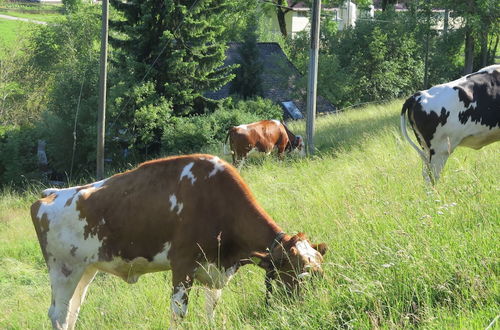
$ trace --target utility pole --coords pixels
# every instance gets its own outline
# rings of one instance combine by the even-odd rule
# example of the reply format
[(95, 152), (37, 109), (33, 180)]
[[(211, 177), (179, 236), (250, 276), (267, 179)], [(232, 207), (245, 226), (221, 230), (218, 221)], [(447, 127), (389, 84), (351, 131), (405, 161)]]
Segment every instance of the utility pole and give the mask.
[(314, 155), (314, 140), (313, 142), (315, 126), (317, 85), (318, 62), (319, 42), (320, 20), (320, 16), (321, 0), (313, 0), (313, 12), (311, 26), (311, 34), (310, 57), (308, 77), (307, 102), (307, 122), (306, 126), (307, 146), (307, 151), (309, 155)]
[(429, 44), (430, 34), (431, 24), (430, 19), (431, 21), (431, 9), (429, 1), (430, 0), (426, 0), (426, 8), (425, 6), (426, 14), (426, 34), (425, 45), (424, 50), (425, 48), (424, 65), (424, 74), (423, 89), (427, 89), (428, 87), (428, 80), (429, 54)]
[(108, 31), (108, 6), (109, 8), (108, 0), (102, 0), (102, 18), (101, 41), (100, 66), (99, 96), (98, 114), (97, 133), (97, 157), (96, 175), (98, 180), (103, 179), (104, 173), (104, 155), (105, 133), (105, 121), (106, 99), (107, 62), (107, 53)]

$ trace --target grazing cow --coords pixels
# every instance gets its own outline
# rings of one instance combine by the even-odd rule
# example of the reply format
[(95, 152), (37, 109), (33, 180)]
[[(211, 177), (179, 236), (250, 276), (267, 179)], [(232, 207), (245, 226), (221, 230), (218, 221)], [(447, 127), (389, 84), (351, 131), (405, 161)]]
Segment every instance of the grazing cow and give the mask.
[(268, 154), (276, 147), (280, 158), (283, 158), (285, 150), (289, 151), (296, 150), (303, 156), (305, 152), (304, 142), (301, 136), (295, 135), (289, 130), (285, 124), (277, 120), (264, 120), (254, 123), (236, 126), (230, 128), (226, 137), (226, 144), (229, 139), (233, 162), (236, 167), (240, 162), (245, 160), (249, 153), (254, 150)]
[[(457, 146), (464, 146), (477, 149), (496, 141), (500, 140), (500, 65), (492, 65), (454, 81), (435, 86), (427, 90), (418, 92), (406, 100), (402, 108), (401, 119), (401, 127), (403, 135), (418, 152), (425, 164), (423, 173), (425, 180), (434, 184), (439, 179), (440, 173), (450, 155)], [(406, 111), (412, 128), (421, 147), (420, 149), (408, 136), (406, 129)]]
[(166, 158), (147, 162), (135, 169), (92, 184), (64, 189), (46, 189), (42, 197), (31, 206), (31, 214), (43, 255), (48, 267), (52, 291), (52, 301), (49, 312), (53, 327), (59, 329), (73, 329), (88, 286), (98, 270), (116, 275), (129, 283), (135, 283), (142, 274), (172, 269), (173, 290), (171, 304), (174, 320), (180, 320), (187, 312), (188, 295), (194, 279), (208, 287), (206, 304), (208, 316), (213, 317), (213, 310), (224, 286), (241, 265), (253, 263), (276, 275), (289, 289), (297, 289), (302, 276), (322, 273), (321, 265), (326, 248), (325, 244), (311, 245), (302, 232), (294, 236), (285, 235), (281, 229), (259, 205), (234, 167), (214, 156), (199, 154)]

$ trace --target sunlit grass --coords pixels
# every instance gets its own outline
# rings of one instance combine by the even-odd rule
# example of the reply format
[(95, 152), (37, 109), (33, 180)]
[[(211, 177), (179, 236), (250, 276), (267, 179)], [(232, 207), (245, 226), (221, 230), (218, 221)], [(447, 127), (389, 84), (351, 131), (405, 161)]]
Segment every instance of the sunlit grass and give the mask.
[[(224, 291), (213, 326), (208, 324), (204, 314), (204, 291), (197, 285), (190, 295), (189, 314), (182, 327), (189, 329), (226, 328), (231, 329), (265, 329), (397, 328), (406, 327), (483, 329), (499, 314), (500, 234), (500, 184), (498, 178), (500, 144), (493, 144), (478, 151), (458, 148), (452, 155), (442, 174), (442, 179), (435, 188), (426, 187), (421, 175), (421, 162), (415, 151), (400, 137), (398, 124), (401, 101), (369, 107), (317, 119), (316, 156), (305, 159), (291, 157), (279, 162), (275, 157), (255, 157), (246, 163), (241, 173), (262, 205), (287, 233), (305, 232), (314, 242), (325, 242), (330, 246), (325, 261), (325, 277), (307, 288), (296, 301), (275, 297), (270, 308), (264, 305), (264, 273), (255, 266), (244, 266)], [(50, 301), (50, 290), (46, 271), (29, 215), (29, 206), (35, 194), (21, 195), (6, 190), (0, 196), (0, 311), (0, 328), (49, 328), (50, 324), (46, 314)], [(91, 286), (87, 300), (83, 305), (77, 327), (105, 329), (148, 329), (167, 328), (170, 323), (170, 272), (143, 276), (136, 285), (128, 285), (119, 278), (105, 274), (99, 275)], [(304, 134), (304, 122), (290, 124), (291, 130)]]
[(14, 44), (22, 35), (22, 34), (27, 33), (28, 29), (27, 29), (30, 24), (25, 22), (9, 20), (0, 18), (0, 43), (2, 44), (0, 47), (0, 58), (6, 55), (5, 53), (9, 51), (9, 46)]

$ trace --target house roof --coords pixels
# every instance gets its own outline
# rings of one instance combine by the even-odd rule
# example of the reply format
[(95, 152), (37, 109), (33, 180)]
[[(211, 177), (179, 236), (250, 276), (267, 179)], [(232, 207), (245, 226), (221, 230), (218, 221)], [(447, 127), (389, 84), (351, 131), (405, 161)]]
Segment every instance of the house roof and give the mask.
[[(269, 99), (278, 104), (288, 101), (293, 101), (302, 114), (306, 115), (306, 91), (297, 87), (296, 84), (297, 80), (302, 78), (302, 75), (287, 57), (281, 48), (278, 43), (265, 42), (256, 44), (259, 50), (260, 60), (263, 65), (262, 82), (263, 80), (263, 97)], [(226, 66), (238, 63), (240, 59), (238, 49), (241, 43), (229, 43), (224, 64)], [(217, 91), (206, 92), (204, 95), (208, 98), (218, 100), (230, 96), (230, 82)], [(317, 100), (317, 112), (331, 112), (335, 111), (335, 107), (326, 99), (318, 95)]]

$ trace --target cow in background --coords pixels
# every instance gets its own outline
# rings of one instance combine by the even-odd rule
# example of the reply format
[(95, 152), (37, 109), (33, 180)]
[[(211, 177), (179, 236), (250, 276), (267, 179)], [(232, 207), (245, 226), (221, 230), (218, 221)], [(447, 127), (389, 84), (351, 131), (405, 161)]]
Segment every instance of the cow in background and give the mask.
[(282, 159), (285, 151), (298, 151), (301, 156), (305, 156), (305, 148), (303, 139), (300, 135), (295, 135), (289, 130), (285, 124), (277, 120), (264, 120), (254, 123), (236, 126), (230, 128), (226, 137), (226, 144), (229, 139), (233, 162), (233, 165), (238, 166), (245, 160), (250, 152), (255, 150), (263, 153), (270, 154), (274, 148), (277, 148), (279, 158)]
[(121, 277), (126, 283), (136, 283), (141, 275), (152, 272), (171, 270), (173, 288), (171, 303), (174, 320), (179, 320), (186, 315), (189, 291), (195, 279), (207, 287), (206, 311), (211, 319), (222, 289), (240, 266), (251, 263), (266, 269), (266, 278), (278, 278), (291, 290), (297, 289), (305, 276), (322, 273), (321, 265), (326, 248), (324, 244), (312, 245), (302, 233), (292, 236), (287, 235), (259, 205), (235, 168), (216, 156), (199, 154), (173, 157), (146, 162), (137, 168), (88, 185), (62, 189), (45, 189), (41, 198), (31, 206), (31, 216), (48, 269), (52, 292), (49, 316), (55, 329), (73, 329), (88, 287), (99, 270)]
[[(418, 92), (406, 100), (402, 108), (401, 117), (401, 129), (404, 136), (424, 161), (424, 167), (423, 174), (426, 181), (435, 185), (448, 158), (457, 146), (464, 146), (476, 149), (500, 140), (500, 65), (492, 65), (454, 81), (435, 86), (427, 90)], [(420, 146), (419, 148), (408, 136), (406, 129), (406, 114)]]

